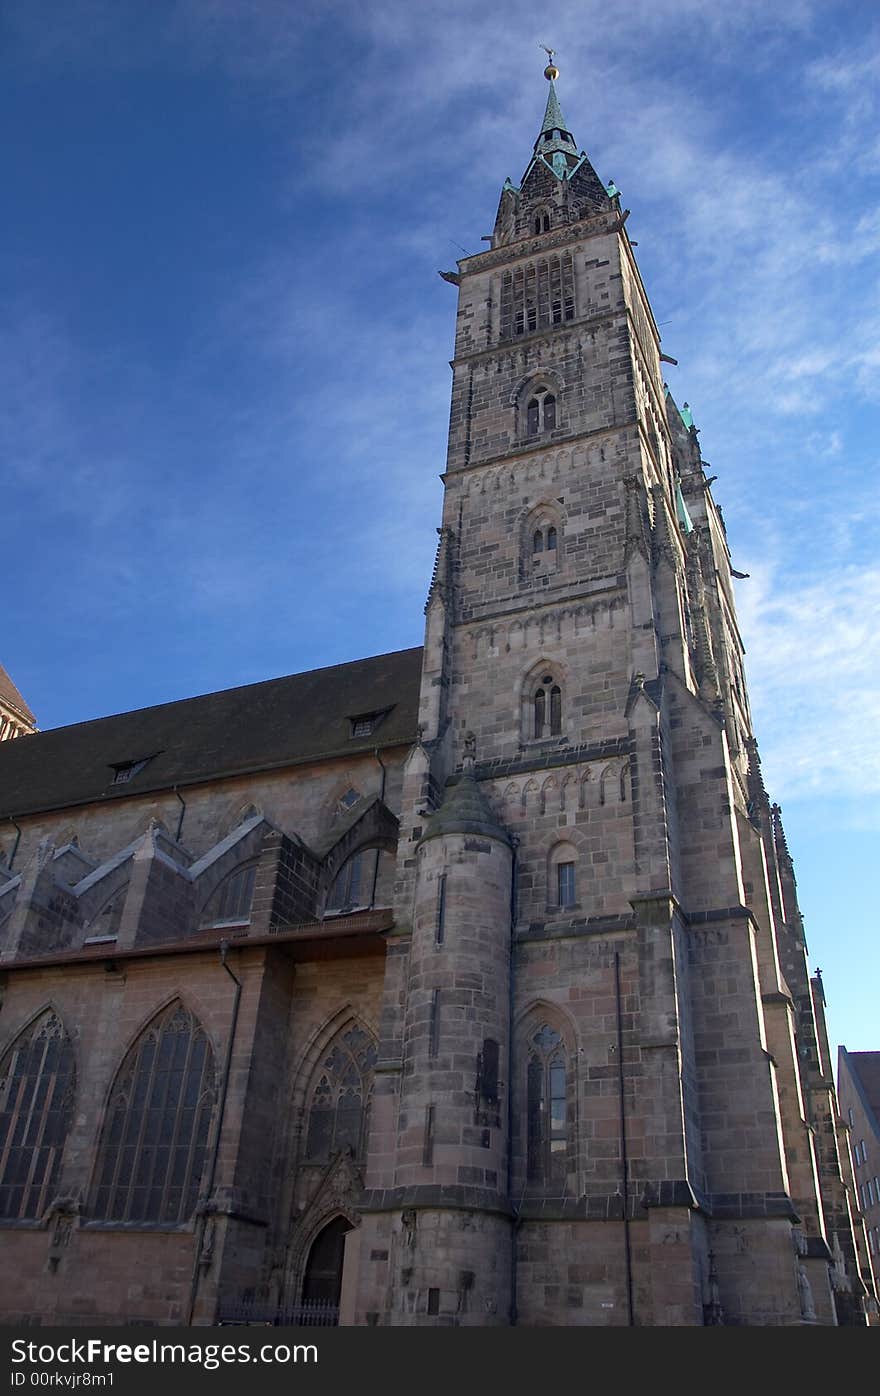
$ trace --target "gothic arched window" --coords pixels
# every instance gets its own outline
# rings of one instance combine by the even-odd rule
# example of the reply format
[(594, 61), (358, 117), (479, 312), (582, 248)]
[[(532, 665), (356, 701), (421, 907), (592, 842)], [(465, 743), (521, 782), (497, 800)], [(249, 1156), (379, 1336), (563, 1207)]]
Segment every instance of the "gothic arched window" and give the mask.
[(531, 734), (534, 739), (538, 739), (560, 735), (562, 731), (562, 694), (561, 687), (552, 674), (544, 674), (535, 690), (533, 701), (533, 729)]
[(75, 1061), (71, 1043), (58, 1016), (51, 1010), (43, 1014), (20, 1034), (0, 1062), (0, 1217), (40, 1219), (57, 1191), (63, 1151), (71, 1121), (76, 1083)]
[(373, 846), (356, 850), (342, 865), (334, 878), (327, 896), (324, 910), (325, 914), (332, 914), (381, 905), (390, 905), (393, 876), (393, 860), (386, 850)]
[(93, 1211), (97, 1220), (175, 1225), (189, 1220), (195, 1210), (206, 1160), (215, 1093), (213, 1050), (198, 1019), (178, 1001), (156, 1016), (126, 1055), (111, 1092), (97, 1166)]
[(520, 576), (523, 581), (532, 580), (540, 576), (555, 573), (563, 563), (561, 547), (562, 521), (558, 510), (552, 502), (541, 502), (528, 513), (521, 525), (521, 545)]
[(535, 234), (539, 234), (550, 230), (550, 218), (549, 213), (545, 210), (539, 210), (536, 214), (533, 221), (533, 230)]
[(250, 920), (257, 864), (253, 862), (241, 866), (232, 871), (217, 887), (204, 907), (200, 924), (205, 927), (226, 923), (242, 923)]
[(548, 387), (540, 387), (533, 391), (526, 404), (526, 435), (531, 437), (555, 430), (557, 423), (556, 396)]
[(529, 1037), (527, 1051), (526, 1096), (526, 1176), (530, 1183), (559, 1186), (560, 1191), (564, 1188), (568, 1169), (569, 1117), (567, 1098), (567, 1060), (564, 1042), (559, 1032), (544, 1022)]
[(351, 1024), (336, 1036), (322, 1060), (317, 1081), (311, 1093), (305, 1154), (307, 1161), (327, 1163), (339, 1150), (348, 1147), (356, 1159), (362, 1159), (366, 1150), (369, 1109), (376, 1055), (375, 1043), (369, 1034), (357, 1024)]

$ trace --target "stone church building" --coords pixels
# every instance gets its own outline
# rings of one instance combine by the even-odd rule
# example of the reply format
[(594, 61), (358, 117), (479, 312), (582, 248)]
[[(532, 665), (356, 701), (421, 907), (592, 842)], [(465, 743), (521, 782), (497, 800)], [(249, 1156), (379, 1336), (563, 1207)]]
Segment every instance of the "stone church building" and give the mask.
[(422, 647), (0, 742), (0, 1313), (6, 1323), (197, 1323), (267, 1321), (377, 1325), (866, 1325), (876, 1313), (846, 1126), (837, 1109), (819, 980), (811, 976), (781, 813), (765, 791), (750, 715), (725, 534), (690, 416), (664, 389), (659, 338), (614, 187), (606, 188), (566, 127), (549, 66), (547, 111), (520, 185), (505, 181), (491, 241), (443, 277), (459, 288), (445, 498)]

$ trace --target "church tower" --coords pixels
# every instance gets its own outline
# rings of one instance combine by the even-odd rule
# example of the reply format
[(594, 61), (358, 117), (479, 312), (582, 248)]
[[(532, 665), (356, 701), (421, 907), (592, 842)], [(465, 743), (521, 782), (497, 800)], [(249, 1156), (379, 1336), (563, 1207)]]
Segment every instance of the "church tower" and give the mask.
[(7, 740), (36, 731), (36, 719), (17, 688), (2, 665), (0, 665), (0, 741)]
[(520, 185), (505, 180), (490, 246), (443, 276), (459, 289), (443, 520), (426, 615), (419, 740), (408, 761), (401, 814), (395, 928), (390, 940), (357, 1273), (356, 1322), (435, 1325), (645, 1325), (865, 1323), (862, 1243), (847, 1209), (846, 1168), (815, 981), (811, 981), (781, 815), (765, 793), (751, 724), (723, 518), (712, 497), (691, 416), (664, 389), (659, 335), (626, 230), (627, 212), (576, 145), (560, 107), (551, 58), (545, 116)]

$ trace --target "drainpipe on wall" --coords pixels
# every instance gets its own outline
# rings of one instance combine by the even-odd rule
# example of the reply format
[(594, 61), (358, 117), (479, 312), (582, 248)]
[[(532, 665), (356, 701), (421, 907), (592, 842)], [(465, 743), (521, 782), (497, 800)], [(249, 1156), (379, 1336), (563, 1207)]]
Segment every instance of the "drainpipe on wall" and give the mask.
[(7, 866), (8, 870), (11, 871), (12, 867), (20, 842), (22, 830), (13, 816), (8, 816), (9, 821), (13, 824), (17, 832), (14, 845)]
[(618, 1069), (619, 1107), (621, 1150), (621, 1185), (623, 1205), (623, 1216), (627, 1310), (627, 1326), (634, 1326), (633, 1284), (630, 1227), (628, 1211), (628, 1153), (627, 1148), (623, 1054), (622, 1010), (620, 978), (620, 954), (616, 951), (614, 960), (617, 1027), (617, 1041), (616, 1050)]
[[(517, 910), (517, 882), (518, 870), (517, 855), (518, 839), (514, 836), (512, 842), (510, 917), (509, 1008), (508, 1050), (508, 1090), (507, 1107), (508, 1129), (507, 1164), (507, 1199), (512, 1200), (514, 1124), (512, 1067), (514, 1056), (514, 1046), (513, 1041), (515, 1002), (513, 947)], [(517, 1306), (517, 1252), (518, 1238), (521, 1225), (520, 1206), (513, 1211), (513, 1234), (511, 1239), (510, 1326), (517, 1326), (518, 1317)]]
[(223, 1126), (233, 1050), (242, 988), (241, 982), (227, 965), (227, 958), (230, 946), (228, 940), (222, 940), (219, 947), (221, 965), (235, 984), (232, 1012), (218, 1106), (218, 1115), (206, 1186), (202, 1195), (204, 1199), (198, 1219), (188, 1311), (186, 1325), (191, 1327), (199, 1286), (202, 1246), (207, 1222), (207, 1209), (213, 1190)]

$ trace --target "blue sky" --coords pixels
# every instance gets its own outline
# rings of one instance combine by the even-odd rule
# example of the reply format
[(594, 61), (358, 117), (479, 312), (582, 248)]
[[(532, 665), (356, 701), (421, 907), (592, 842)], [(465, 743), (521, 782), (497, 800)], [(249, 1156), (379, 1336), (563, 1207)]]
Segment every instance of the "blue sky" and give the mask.
[(664, 343), (675, 398), (691, 403), (728, 525), (734, 567), (752, 575), (737, 588), (756, 726), (768, 785), (781, 804), (796, 865), (813, 964), (823, 968), (832, 1038), (857, 1051), (880, 1047), (873, 861), (880, 831), (878, 471), (880, 192), (880, 11), (873, 4), (807, 0), (720, 5), (699, 0), (559, 1), (545, 20), (530, 4), (188, 0), (6, 0), (0, 12), (0, 124), (6, 135), (6, 213), (0, 233), (0, 522), (6, 590), (0, 656), (44, 728), (419, 643), (441, 500), (455, 295), (435, 274), (484, 244), (504, 177), (520, 178), (547, 99), (539, 42), (558, 49), (562, 110), (601, 176), (617, 182)]

